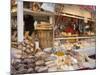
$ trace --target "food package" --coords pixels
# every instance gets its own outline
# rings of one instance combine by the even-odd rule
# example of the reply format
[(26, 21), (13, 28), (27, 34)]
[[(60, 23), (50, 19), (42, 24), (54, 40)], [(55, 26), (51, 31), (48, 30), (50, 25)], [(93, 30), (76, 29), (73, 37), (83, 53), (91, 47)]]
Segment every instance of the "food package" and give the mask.
[(77, 64), (78, 63), (77, 59), (76, 59), (72, 57), (71, 58), (73, 64)]
[(51, 63), (53, 64), (48, 64), (47, 67), (53, 67), (58, 65), (55, 63)]
[(47, 66), (43, 66), (41, 67), (36, 71), (39, 72), (44, 72), (48, 70), (48, 67)]
[(52, 48), (46, 48), (42, 51), (49, 53), (51, 53), (52, 52)]
[(37, 65), (43, 65), (45, 62), (43, 60), (39, 60), (34, 63)]
[(50, 56), (50, 55), (44, 60), (47, 61), (53, 61), (57, 60), (57, 57), (55, 56)]
[(52, 64), (56, 62), (53, 61), (49, 61), (44, 63), (47, 65)]
[(35, 66), (37, 66), (33, 63), (35, 62), (31, 62), (30, 64), (29, 62), (27, 66), (30, 68), (33, 68), (35, 71)]
[(26, 49), (26, 47), (23, 47), (22, 50), (25, 51)]
[(66, 71), (71, 70), (75, 70), (73, 66), (63, 65), (61, 65), (61, 71)]
[(67, 36), (66, 32), (61, 32), (61, 35), (66, 36)]
[(21, 60), (19, 59), (12, 59), (11, 62), (11, 64), (16, 64), (21, 62)]
[(40, 11), (40, 4), (39, 3), (35, 3), (35, 1), (32, 5), (32, 10), (35, 11)]
[(73, 66), (68, 66), (68, 70), (75, 70)]
[(61, 69), (64, 70), (68, 70), (68, 66), (66, 65), (61, 65)]
[(18, 50), (19, 48), (21, 50), (23, 47), (20, 43), (18, 46)]
[(41, 51), (39, 52), (38, 53), (37, 51), (36, 56), (40, 56), (46, 53), (43, 52)]
[(30, 53), (30, 49), (26, 49), (25, 51), (28, 55)]
[(76, 57), (77, 61), (80, 63), (86, 62), (85, 61), (86, 56), (82, 53), (78, 53)]
[(33, 68), (29, 68), (27, 71), (28, 73), (33, 72), (34, 69)]
[(71, 65), (72, 63), (71, 57), (72, 56), (68, 55), (67, 56), (65, 59), (64, 63), (67, 65)]
[(80, 69), (79, 68), (78, 64), (74, 64), (73, 67), (74, 70)]
[(91, 68), (95, 68), (96, 62), (94, 59), (89, 59), (89, 61), (88, 62), (84, 62), (83, 65), (84, 67)]
[(32, 59), (24, 59), (23, 62), (26, 62), (31, 63), (32, 61)]
[(55, 54), (55, 55), (60, 56), (64, 56), (64, 52), (60, 51), (57, 51)]
[(57, 66), (52, 67), (48, 68), (48, 72), (53, 72), (57, 71)]
[(39, 57), (45, 60), (47, 58), (49, 57), (47, 56), (51, 55), (42, 51), (38, 51), (35, 55), (38, 59)]
[(41, 6), (42, 9), (46, 11), (54, 12), (55, 10), (55, 4), (53, 3), (43, 3)]
[(30, 48), (30, 45), (26, 45), (27, 48)]
[(16, 58), (19, 59), (23, 56), (21, 55), (19, 55), (17, 54), (13, 56)]
[(40, 66), (36, 66), (35, 69), (35, 71), (39, 70)]
[(27, 69), (25, 69), (23, 67), (19, 68), (19, 70), (17, 72), (17, 74), (22, 73), (27, 73)]

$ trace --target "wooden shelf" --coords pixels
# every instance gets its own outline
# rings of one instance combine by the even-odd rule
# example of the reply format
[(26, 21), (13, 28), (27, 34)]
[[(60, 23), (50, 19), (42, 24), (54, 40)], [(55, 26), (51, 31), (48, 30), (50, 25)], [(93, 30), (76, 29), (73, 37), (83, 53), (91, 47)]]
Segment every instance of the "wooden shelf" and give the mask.
[[(23, 14), (29, 14), (35, 16), (53, 16), (55, 14), (53, 12), (43, 11), (33, 11), (29, 9), (24, 8), (23, 12), (25, 13)], [(17, 9), (15, 8), (14, 10), (13, 8), (11, 12), (12, 16), (16, 16), (17, 14)]]
[(39, 27), (34, 30), (54, 30), (51, 28), (39, 28)]
[(53, 38), (56, 40), (68, 39), (88, 39), (95, 38), (95, 36), (93, 37), (94, 36), (90, 37), (72, 37), (60, 38)]
[[(24, 9), (24, 14), (29, 14), (35, 16), (50, 16), (59, 15), (59, 14), (57, 13), (46, 11), (33, 11), (29, 9), (25, 8)], [(60, 15), (64, 16), (66, 16), (80, 19), (84, 19), (84, 17), (71, 14), (65, 13), (66, 14), (62, 13), (59, 13), (61, 14)], [(12, 9), (11, 14), (12, 12), (12, 16), (16, 16), (17, 14), (17, 9)], [(88, 20), (94, 21), (96, 20), (92, 20), (88, 18)]]

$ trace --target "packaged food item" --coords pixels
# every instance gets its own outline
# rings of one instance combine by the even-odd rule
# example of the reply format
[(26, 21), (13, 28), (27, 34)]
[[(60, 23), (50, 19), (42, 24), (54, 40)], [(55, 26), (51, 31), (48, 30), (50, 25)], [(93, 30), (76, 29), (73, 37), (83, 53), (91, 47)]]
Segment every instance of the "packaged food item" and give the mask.
[(32, 5), (32, 10), (35, 11), (40, 11), (40, 7), (39, 3), (35, 3), (35, 1)]
[(46, 61), (50, 62), (48, 61), (53, 61), (57, 60), (57, 57), (55, 56), (50, 56), (50, 55), (44, 60)]
[(48, 70), (48, 67), (44, 66), (40, 67), (37, 71), (38, 72), (44, 72)]
[(48, 64), (47, 67), (53, 67), (58, 65), (55, 63), (51, 63), (53, 64)]
[(49, 61), (44, 63), (47, 65), (52, 64), (56, 62), (53, 61)]
[(34, 63), (37, 65), (43, 65), (44, 63), (44, 61), (43, 60), (39, 60)]
[(64, 52), (60, 51), (59, 51), (55, 53), (55, 55), (60, 56), (64, 56)]
[(52, 48), (46, 48), (42, 51), (48, 52), (46, 53), (51, 53)]
[(78, 63), (77, 59), (76, 59), (73, 57), (71, 57), (72, 62), (73, 64), (77, 64)]
[(46, 55), (45, 52), (41, 51), (39, 51), (34, 55), (37, 57), (39, 57), (43, 55)]
[(36, 66), (35, 69), (35, 71), (39, 70), (40, 66)]
[(22, 47), (24, 48), (21, 50), (25, 51), (26, 49), (26, 47)]
[(65, 71), (66, 70), (68, 70), (68, 66), (67, 65), (63, 65), (62, 64), (61, 69)]
[(19, 59), (23, 56), (21, 55), (15, 55), (14, 54), (15, 58)]
[(33, 68), (29, 68), (27, 71), (28, 73), (33, 72)]
[(18, 49), (22, 49), (23, 47), (20, 43), (18, 46)]
[(75, 70), (73, 66), (68, 66), (68, 70)]
[(64, 63), (69, 66), (70, 65), (72, 64), (71, 56), (69, 55), (67, 55), (65, 59)]
[(52, 67), (48, 68), (48, 72), (53, 72), (57, 71), (57, 66)]

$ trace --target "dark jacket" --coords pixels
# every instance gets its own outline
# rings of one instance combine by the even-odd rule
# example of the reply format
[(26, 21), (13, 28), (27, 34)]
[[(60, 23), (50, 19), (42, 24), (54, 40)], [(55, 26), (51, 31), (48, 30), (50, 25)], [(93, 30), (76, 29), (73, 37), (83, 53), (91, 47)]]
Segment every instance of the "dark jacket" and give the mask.
[(24, 31), (29, 31), (29, 35), (31, 35), (34, 30), (34, 21), (35, 21), (33, 16), (29, 15), (24, 15)]

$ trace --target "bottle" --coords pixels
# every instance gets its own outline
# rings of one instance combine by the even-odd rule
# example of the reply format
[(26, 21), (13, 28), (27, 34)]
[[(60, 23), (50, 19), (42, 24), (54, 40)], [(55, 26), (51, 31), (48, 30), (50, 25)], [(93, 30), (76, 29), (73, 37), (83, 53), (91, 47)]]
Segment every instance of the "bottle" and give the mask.
[(36, 34), (35, 41), (35, 50), (40, 49), (39, 44), (39, 40)]

